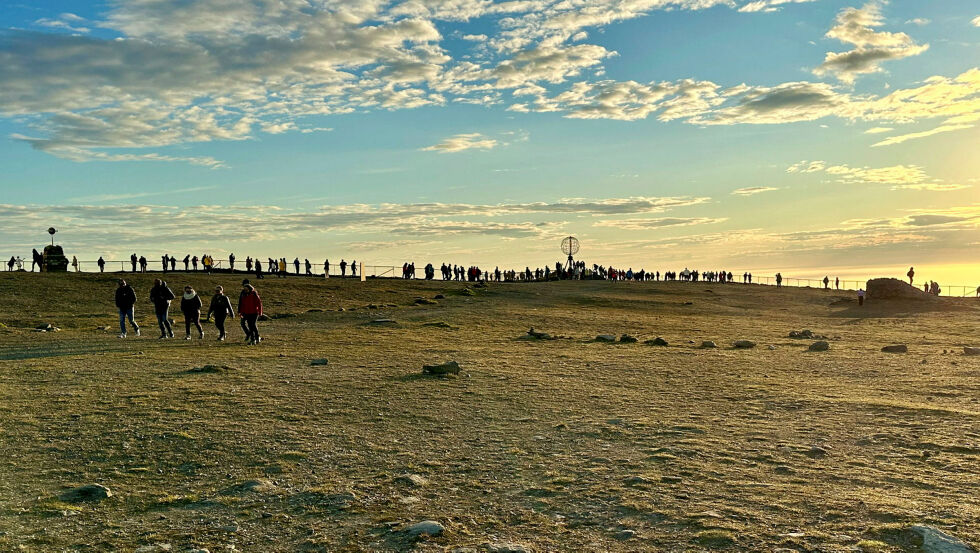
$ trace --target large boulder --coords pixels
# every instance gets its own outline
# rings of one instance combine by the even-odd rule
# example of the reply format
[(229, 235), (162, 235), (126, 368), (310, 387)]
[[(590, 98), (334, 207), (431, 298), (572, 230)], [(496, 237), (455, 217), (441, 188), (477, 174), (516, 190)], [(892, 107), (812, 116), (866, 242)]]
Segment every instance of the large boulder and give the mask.
[(880, 300), (894, 299), (901, 300), (928, 300), (936, 297), (925, 292), (921, 289), (913, 286), (904, 281), (892, 278), (879, 278), (869, 280), (866, 285), (866, 291), (869, 299)]

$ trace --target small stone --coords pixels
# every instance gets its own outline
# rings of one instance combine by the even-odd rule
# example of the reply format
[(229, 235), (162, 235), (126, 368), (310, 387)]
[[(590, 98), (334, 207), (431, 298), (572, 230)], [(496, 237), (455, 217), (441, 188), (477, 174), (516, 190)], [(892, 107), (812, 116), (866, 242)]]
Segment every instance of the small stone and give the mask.
[(445, 530), (442, 524), (438, 522), (430, 520), (426, 520), (412, 525), (407, 529), (407, 533), (411, 536), (417, 537), (422, 536), (438, 536), (444, 533)]
[[(980, 347), (964, 347), (964, 354), (970, 356), (976, 355), (980, 355)], [(945, 349), (944, 352), (945, 354)]]
[(435, 300), (445, 299), (445, 296), (442, 294), (436, 294), (434, 297)]
[(700, 347), (705, 349), (718, 348), (717, 344), (713, 341), (708, 340), (710, 341), (704, 341), (702, 342)]
[(113, 496), (112, 492), (108, 487), (98, 484), (89, 484), (72, 489), (65, 492), (60, 495), (60, 500), (68, 502), (74, 502), (93, 501), (97, 502)]
[(908, 349), (907, 345), (901, 344), (896, 345), (892, 345), (886, 346), (881, 349), (882, 352), (891, 353), (907, 353)]
[(750, 349), (755, 347), (756, 343), (752, 341), (748, 340), (738, 340), (733, 343), (733, 346), (737, 349)]
[(652, 481), (644, 477), (640, 476), (631, 476), (624, 481), (627, 486), (640, 486), (649, 485), (653, 483)]
[(328, 365), (328, 359), (324, 358), (318, 358), (320, 359), (315, 359), (310, 362), (311, 367), (312, 366), (324, 366)]
[(38, 330), (49, 331), (53, 331), (55, 327), (52, 324), (48, 323), (43, 323), (35, 327)]
[(921, 525), (914, 525), (909, 528), (910, 532), (918, 536), (922, 541), (921, 550), (925, 553), (975, 553), (973, 549), (957, 538), (931, 526)]
[(492, 544), (486, 544), (482, 547), (489, 553), (529, 553), (530, 550), (524, 545), (516, 543), (496, 543)]
[(611, 343), (616, 341), (615, 335), (607, 334), (604, 334), (596, 336), (595, 341), (598, 342), (602, 342)]
[(808, 351), (817, 352), (827, 351), (831, 348), (827, 341), (817, 341), (809, 346)]
[(440, 376), (451, 374), (458, 375), (460, 371), (460, 365), (455, 361), (451, 361), (436, 365), (424, 365), (422, 371), (423, 374), (437, 375)]
[(428, 480), (420, 475), (414, 474), (404, 474), (395, 478), (394, 481), (399, 484), (417, 488), (422, 487), (428, 484)]
[(638, 342), (638, 339), (628, 334), (623, 334), (622, 336), (621, 334), (619, 341), (622, 343), (634, 343)]
[(232, 523), (224, 526), (220, 526), (219, 529), (227, 533), (234, 533), (238, 532), (240, 528), (237, 523)]
[(777, 474), (787, 475), (792, 474), (795, 472), (790, 466), (781, 465), (774, 468), (774, 472)]
[(777, 349), (776, 346), (772, 345), (769, 345), (767, 350), (774, 351)]
[(648, 345), (655, 346), (668, 346), (668, 342), (660, 336), (656, 338), (651, 340), (646, 340), (644, 343)]
[(631, 539), (636, 536), (635, 530), (625, 529), (614, 534), (614, 539), (621, 541), (626, 541)]
[(807, 456), (813, 458), (820, 458), (828, 456), (828, 451), (822, 447), (818, 446), (813, 446), (803, 454)]

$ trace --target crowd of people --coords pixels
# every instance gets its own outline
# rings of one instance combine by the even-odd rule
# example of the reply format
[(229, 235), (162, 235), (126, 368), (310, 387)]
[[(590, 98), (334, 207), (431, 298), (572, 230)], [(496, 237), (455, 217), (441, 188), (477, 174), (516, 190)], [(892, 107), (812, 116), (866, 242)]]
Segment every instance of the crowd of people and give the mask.
[[(196, 290), (190, 285), (184, 286), (182, 294), (178, 297), (163, 279), (157, 278), (148, 294), (149, 302), (153, 309), (160, 332), (159, 339), (175, 338), (173, 322), (170, 318), (171, 303), (179, 298), (185, 329), (185, 340), (192, 340), (192, 327), (196, 332), (197, 338), (203, 340), (205, 336), (202, 324), (202, 314), (204, 302)], [(262, 341), (257, 325), (258, 319), (263, 313), (262, 300), (255, 288), (248, 279), (244, 279), (237, 303), (237, 312), (247, 345), (257, 345)], [(129, 334), (127, 326), (127, 321), (135, 336), (141, 336), (141, 329), (136, 320), (135, 309), (138, 302), (137, 291), (124, 279), (119, 279), (115, 293), (115, 305), (118, 309), (120, 334), (118, 338), (127, 338)], [(212, 321), (218, 333), (217, 341), (223, 341), (227, 338), (226, 320), (235, 318), (236, 311), (221, 285), (215, 287), (214, 293), (210, 299), (206, 313), (206, 320)]]

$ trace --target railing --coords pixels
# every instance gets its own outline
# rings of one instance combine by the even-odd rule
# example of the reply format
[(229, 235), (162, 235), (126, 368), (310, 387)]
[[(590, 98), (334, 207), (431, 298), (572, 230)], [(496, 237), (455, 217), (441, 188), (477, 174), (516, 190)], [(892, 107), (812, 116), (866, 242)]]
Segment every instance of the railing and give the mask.
[[(362, 265), (356, 276), (360, 277), (361, 269), (368, 278), (404, 278), (402, 266), (374, 265)], [(980, 288), (969, 285), (940, 285), (941, 295), (948, 297), (980, 297)], [(789, 287), (824, 288), (823, 278), (784, 277), (781, 286)], [(772, 286), (777, 285), (775, 276), (753, 274), (750, 282), (743, 282), (744, 271), (734, 275), (731, 284), (748, 284)], [(830, 279), (827, 289), (854, 291), (865, 287), (867, 280), (840, 280)], [(137, 262), (135, 272), (131, 260), (105, 260), (106, 271), (112, 272), (118, 266), (117, 272), (124, 273), (141, 272), (141, 265)], [(323, 265), (311, 264), (311, 274), (306, 274), (305, 263), (301, 263), (298, 273), (293, 263), (287, 263), (287, 275), (292, 276), (303, 276), (324, 277)], [(178, 259), (174, 269), (166, 268), (166, 272), (206, 272), (199, 259), (196, 269), (192, 262), (188, 262), (186, 270), (182, 259)], [(69, 271), (99, 272), (97, 260), (79, 260), (77, 268), (69, 265)], [(147, 261), (147, 272), (159, 272), (162, 268), (162, 259)], [(212, 271), (227, 272), (228, 260), (215, 260)], [(243, 260), (236, 259), (234, 272), (245, 274), (249, 273)], [(341, 278), (339, 264), (330, 264), (330, 278)], [(411, 278), (424, 280), (424, 269), (417, 266)], [(348, 265), (344, 277), (349, 278), (355, 277)], [(442, 273), (437, 268), (434, 279), (442, 281)], [(270, 274), (267, 264), (263, 262), (263, 273)], [(30, 266), (26, 259), (24, 263), (25, 268)], [(679, 277), (676, 282), (686, 282)], [(702, 284), (709, 281), (699, 280)], [(453, 274), (448, 280), (454, 280)]]

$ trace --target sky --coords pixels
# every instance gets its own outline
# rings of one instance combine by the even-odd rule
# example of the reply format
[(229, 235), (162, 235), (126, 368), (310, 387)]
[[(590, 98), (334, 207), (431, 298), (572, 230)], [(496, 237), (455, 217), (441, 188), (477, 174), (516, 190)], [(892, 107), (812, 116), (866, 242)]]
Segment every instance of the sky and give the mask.
[(348, 260), (384, 265), (409, 261), (523, 268), (561, 262), (560, 241), (570, 234), (581, 240), (580, 258), (591, 263), (651, 270), (691, 268), (820, 277), (902, 276), (911, 264), (922, 277), (958, 284), (980, 283), (980, 30), (980, 5), (976, 1), (694, 0), (121, 0), (104, 2), (0, 0), (0, 257), (24, 255), (48, 242), (47, 227), (58, 227), (57, 241), (80, 260), (196, 254)]

